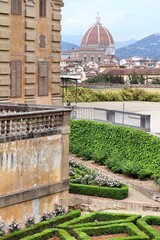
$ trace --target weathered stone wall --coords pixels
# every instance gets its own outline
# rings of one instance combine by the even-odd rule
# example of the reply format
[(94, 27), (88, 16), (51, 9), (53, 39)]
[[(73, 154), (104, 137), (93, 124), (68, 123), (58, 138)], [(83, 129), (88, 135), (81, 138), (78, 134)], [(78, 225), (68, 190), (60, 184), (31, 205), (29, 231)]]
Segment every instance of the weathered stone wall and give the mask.
[[(36, 214), (37, 220), (43, 212), (53, 210), (54, 202), (59, 201), (63, 198), (67, 199), (68, 181), (68, 170), (63, 168), (68, 164), (68, 159), (63, 157), (63, 151), (68, 155), (67, 149), (63, 150), (63, 144), (64, 138), (61, 133), (58, 135), (41, 137), (34, 139), (29, 139), (18, 141), (8, 142), (0, 144), (0, 179), (4, 179), (1, 181), (0, 194), (0, 215), (4, 219), (10, 221), (14, 219), (20, 220), (24, 219), (27, 215)], [(65, 142), (68, 143), (68, 137), (65, 137)], [(67, 206), (67, 201), (62, 204)], [(61, 192), (63, 192), (63, 196), (61, 196)]]
[[(10, 114), (1, 115), (0, 120), (1, 131), (0, 138), (0, 177), (1, 181), (0, 190), (0, 218), (9, 223), (14, 219), (22, 223), (30, 216), (33, 215), (36, 217), (36, 221), (39, 221), (43, 213), (54, 210), (54, 202), (61, 202), (64, 208), (68, 209), (69, 169), (68, 159), (69, 155), (69, 142), (70, 120), (70, 109), (62, 110), (46, 109), (40, 111)], [(9, 124), (14, 122), (15, 131), (12, 132), (14, 126)], [(18, 125), (19, 127), (22, 131), (17, 131)], [(24, 124), (20, 127), (19, 122)], [(27, 126), (23, 123), (30, 123)], [(5, 109), (10, 109), (7, 105)]]

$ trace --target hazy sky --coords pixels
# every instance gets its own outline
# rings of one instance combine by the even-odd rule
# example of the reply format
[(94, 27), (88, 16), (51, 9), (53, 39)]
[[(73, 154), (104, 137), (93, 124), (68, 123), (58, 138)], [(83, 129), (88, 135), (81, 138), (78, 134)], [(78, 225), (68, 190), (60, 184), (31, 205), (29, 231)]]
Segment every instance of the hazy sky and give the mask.
[(64, 6), (62, 10), (62, 35), (83, 35), (86, 31), (90, 27), (95, 23), (95, 19), (98, 11), (99, 11), (101, 17), (101, 21), (104, 26), (110, 31), (115, 41), (135, 39), (137, 40), (150, 35), (154, 33), (160, 33), (160, 0), (64, 0)]

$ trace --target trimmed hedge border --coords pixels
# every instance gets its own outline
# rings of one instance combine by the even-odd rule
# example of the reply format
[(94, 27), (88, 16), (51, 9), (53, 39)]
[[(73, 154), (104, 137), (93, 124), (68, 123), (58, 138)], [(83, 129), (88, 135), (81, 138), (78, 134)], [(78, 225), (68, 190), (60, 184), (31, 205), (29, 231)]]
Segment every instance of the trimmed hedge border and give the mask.
[(76, 239), (83, 240), (89, 240), (90, 238), (90, 236), (98, 236), (110, 234), (126, 233), (130, 236), (126, 237), (114, 238), (111, 239), (118, 240), (146, 240), (150, 238), (144, 233), (140, 230), (139, 230), (137, 226), (136, 226), (132, 223), (122, 223), (120, 224), (115, 224), (103, 226), (95, 227), (83, 227), (78, 229), (74, 229), (73, 232), (76, 238)]
[(73, 211), (71, 211), (65, 215), (58, 216), (58, 217), (51, 219), (47, 221), (43, 221), (36, 224), (30, 227), (17, 231), (14, 232), (10, 234), (4, 236), (0, 238), (2, 240), (18, 240), (25, 237), (35, 234), (39, 233), (48, 228), (54, 228), (58, 225), (65, 222), (77, 217), (79, 217), (81, 215), (81, 211), (77, 210)]
[(66, 222), (59, 225), (57, 227), (65, 229), (81, 228), (85, 226), (86, 227), (93, 227), (105, 225), (109, 225), (117, 223), (131, 222), (136, 223), (139, 218), (141, 218), (141, 215), (128, 214), (118, 213), (99, 212), (98, 212), (95, 212), (84, 215), (81, 216)]
[(110, 198), (114, 199), (121, 200), (127, 197), (128, 195), (128, 187), (126, 185), (122, 184), (121, 183), (121, 188), (114, 188), (99, 186), (86, 185), (80, 184), (70, 183), (69, 192), (75, 194), (87, 195), (92, 196), (108, 198)]
[(160, 225), (160, 216), (146, 216), (140, 219), (138, 219), (137, 224), (138, 227), (142, 230), (150, 237), (156, 239), (160, 239), (160, 232), (155, 229), (150, 225), (154, 224), (152, 225), (156, 224), (154, 225)]
[(43, 232), (32, 235), (33, 236), (26, 237), (20, 240), (23, 240), (47, 240), (49, 238), (56, 236), (60, 238), (62, 240), (75, 240), (75, 238), (70, 235), (69, 234), (68, 232), (62, 229), (57, 229), (51, 228), (53, 229), (48, 229), (43, 231)]
[(120, 126), (112, 124), (102, 123), (94, 121), (88, 120), (71, 120), (70, 147), (70, 152), (87, 160), (93, 160), (99, 164), (104, 165), (110, 168), (113, 172), (117, 172), (125, 174), (129, 176), (136, 177), (140, 179), (160, 179), (160, 166), (159, 162), (160, 156), (160, 138), (157, 137), (143, 131), (128, 127)]

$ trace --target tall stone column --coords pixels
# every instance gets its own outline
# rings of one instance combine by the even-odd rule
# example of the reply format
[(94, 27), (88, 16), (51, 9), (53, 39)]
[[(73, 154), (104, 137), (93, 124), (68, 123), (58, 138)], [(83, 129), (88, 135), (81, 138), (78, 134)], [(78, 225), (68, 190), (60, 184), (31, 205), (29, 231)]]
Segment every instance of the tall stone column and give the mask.
[(60, 46), (61, 38), (61, 7), (63, 6), (63, 2), (60, 0), (54, 0), (56, 1), (52, 1), (52, 43), (52, 72), (51, 76), (52, 86), (52, 102), (53, 104), (58, 106), (62, 105), (62, 98), (60, 94), (60, 61), (61, 61), (60, 57), (61, 45)]
[(26, 1), (25, 12), (25, 102), (29, 103), (33, 103), (35, 102), (36, 88), (36, 43), (36, 10), (35, 1)]

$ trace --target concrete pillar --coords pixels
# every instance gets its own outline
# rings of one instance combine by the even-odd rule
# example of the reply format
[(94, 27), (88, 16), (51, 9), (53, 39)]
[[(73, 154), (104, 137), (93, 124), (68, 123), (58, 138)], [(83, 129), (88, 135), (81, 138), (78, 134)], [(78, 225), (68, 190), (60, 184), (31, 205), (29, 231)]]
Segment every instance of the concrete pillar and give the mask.
[(140, 122), (141, 129), (146, 130), (144, 131), (150, 132), (150, 117), (152, 116), (148, 115), (141, 115)]

